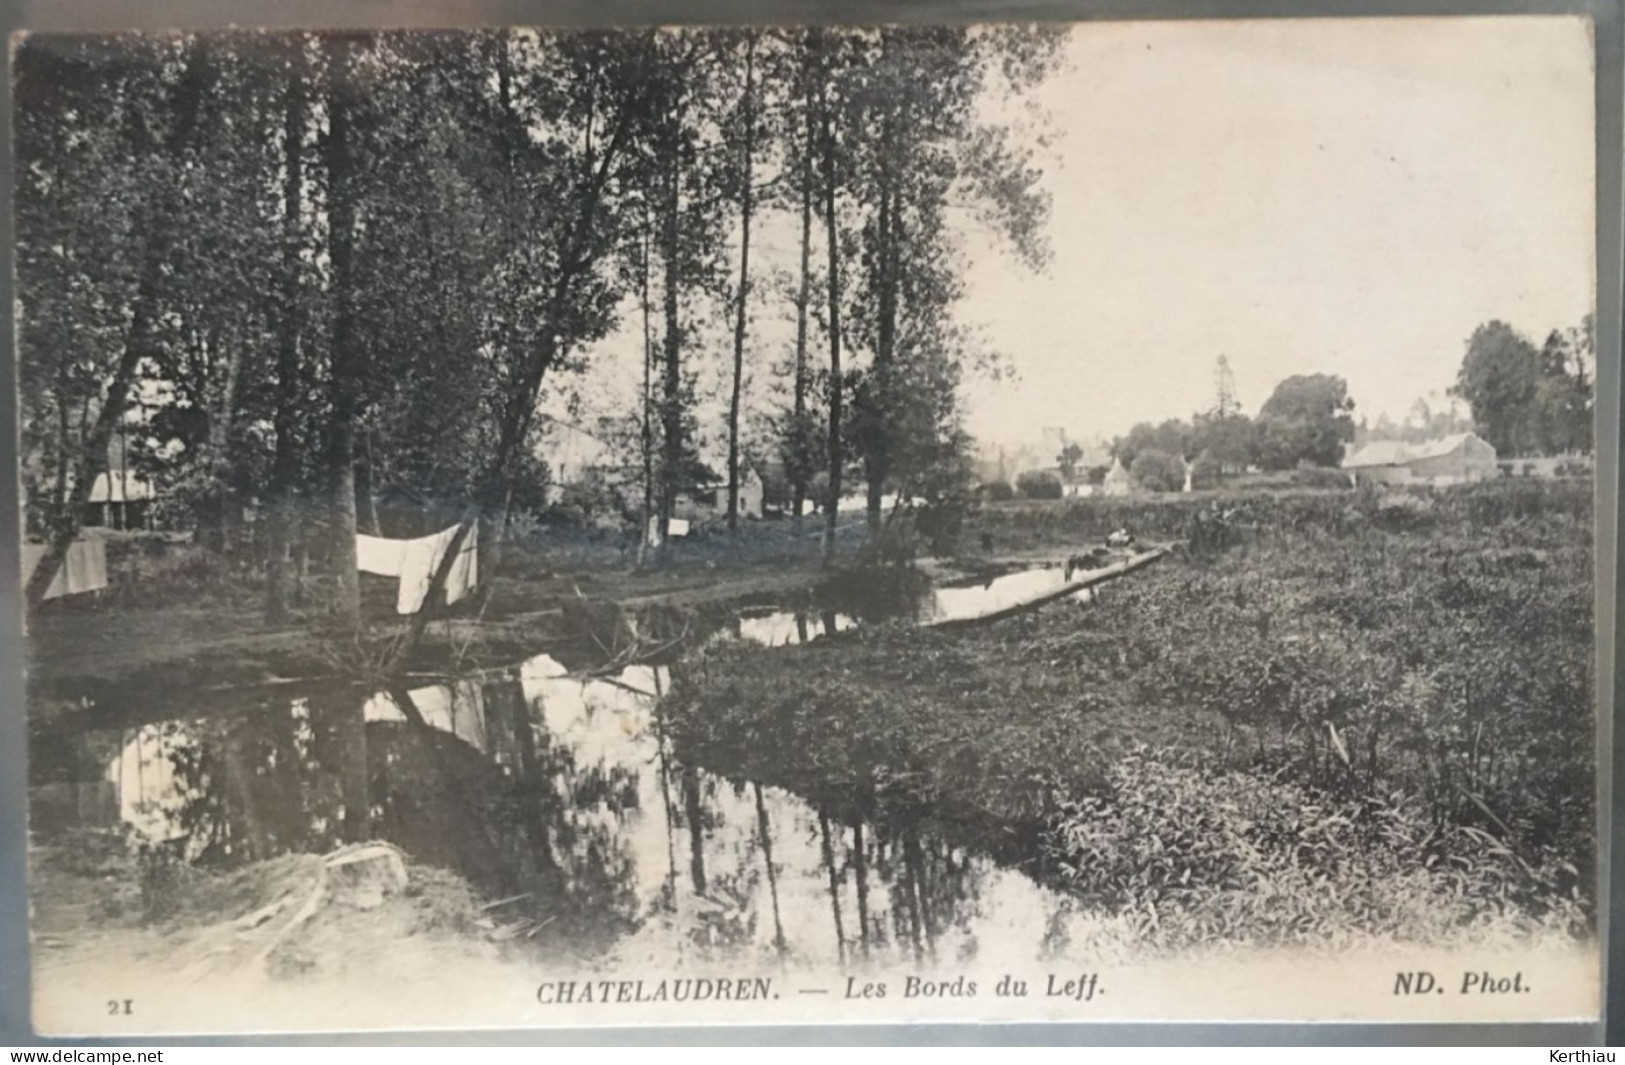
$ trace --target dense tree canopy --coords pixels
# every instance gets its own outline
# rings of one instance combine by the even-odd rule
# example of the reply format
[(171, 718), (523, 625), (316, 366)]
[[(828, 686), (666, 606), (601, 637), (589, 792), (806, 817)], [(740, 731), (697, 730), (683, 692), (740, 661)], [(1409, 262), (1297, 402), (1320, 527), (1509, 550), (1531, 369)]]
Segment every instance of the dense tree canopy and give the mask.
[(1338, 466), (1346, 446), (1354, 437), (1353, 411), (1355, 402), (1349, 397), (1346, 383), (1341, 376), (1322, 374), (1292, 376), (1280, 382), (1261, 408), (1258, 420), (1257, 456), (1259, 466), (1268, 469), (1286, 469), (1305, 461), (1318, 466)]
[(1553, 330), (1539, 349), (1507, 323), (1497, 320), (1480, 325), (1469, 339), (1452, 394), (1466, 401), (1480, 434), (1503, 455), (1550, 454), (1590, 450), (1592, 437), (1592, 394), (1591, 367), (1595, 359), (1592, 319), (1588, 316), (1579, 327), (1563, 331)]
[[(963, 266), (948, 208), (964, 207), (1030, 267), (1043, 265), (1047, 199), (1027, 129), (989, 122), (983, 101), (1030, 90), (1057, 62), (1056, 31), (957, 27), (871, 30), (189, 34), (118, 39), (31, 36), (17, 49), (17, 212), (24, 459), (30, 527), (52, 543), (29, 594), (36, 602), (75, 534), (90, 487), (112, 458), (160, 485), (169, 523), (194, 526), (204, 544), (265, 567), (268, 612), (281, 617), (298, 590), (293, 557), (322, 559), (340, 578), (333, 611), (356, 619), (355, 531), (414, 536), (457, 517), (460, 540), (480, 517), (501, 523), (515, 501), (537, 498), (537, 407), (545, 385), (587, 365), (607, 337), (641, 334), (642, 399), (612, 463), (642, 485), (641, 517), (665, 527), (678, 497), (706, 473), (698, 457), (721, 429), (733, 512), (749, 427), (739, 396), (759, 356), (752, 342), (754, 308), (785, 289), (761, 282), (751, 260), (753, 225), (772, 211), (799, 223), (801, 273), (787, 286), (799, 320), (782, 416), (767, 412), (801, 501), (816, 471), (868, 479), (872, 519), (883, 491), (949, 495), (966, 480), (959, 388), (985, 355), (953, 319)], [(698, 370), (718, 362), (730, 392), (726, 426), (702, 422)]]

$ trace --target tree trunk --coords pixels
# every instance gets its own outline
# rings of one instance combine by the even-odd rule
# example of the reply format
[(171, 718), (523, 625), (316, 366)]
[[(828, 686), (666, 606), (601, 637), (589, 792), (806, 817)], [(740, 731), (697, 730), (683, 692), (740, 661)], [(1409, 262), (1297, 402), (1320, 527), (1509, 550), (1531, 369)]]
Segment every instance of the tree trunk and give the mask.
[(268, 621), (279, 622), (287, 618), (291, 569), (289, 549), (296, 521), (294, 495), (300, 467), (297, 406), (302, 392), (300, 367), (302, 215), (303, 211), (303, 142), (308, 121), (303, 38), (298, 37), (290, 49), (290, 72), (284, 108), (284, 164), (281, 279), (281, 312), (278, 323), (274, 425), (275, 447), (269, 496), (265, 612)]
[(60, 364), (58, 379), (57, 425), (58, 443), (55, 484), (52, 500), (55, 509), (43, 524), (46, 529), (53, 531), (67, 519), (62, 509), (66, 507), (70, 496), (71, 483), (70, 470), (73, 463), (72, 418), (69, 401), (70, 392), (66, 381), (68, 365), (65, 361)]
[(888, 182), (882, 184), (877, 229), (877, 262), (878, 276), (877, 340), (870, 381), (872, 410), (868, 428), (869, 442), (864, 459), (866, 486), (866, 512), (868, 535), (871, 544), (879, 542), (883, 522), (882, 499), (889, 468), (890, 435), (887, 422), (891, 411), (891, 367), (895, 343), (895, 303), (890, 274), (892, 230), (892, 193)]
[(894, 372), (898, 313), (900, 202), (899, 189), (898, 143), (906, 134), (906, 123), (889, 114), (878, 146), (882, 156), (876, 262), (878, 271), (877, 340), (872, 375), (872, 387), (877, 416), (870, 427), (871, 442), (865, 463), (867, 487), (866, 507), (868, 535), (872, 544), (878, 542), (883, 528), (883, 493), (891, 473), (893, 440), (890, 420), (899, 398), (895, 395)]
[(811, 290), (811, 233), (813, 210), (813, 161), (815, 150), (815, 134), (813, 113), (810, 98), (807, 102), (807, 129), (802, 164), (800, 270), (799, 286), (796, 299), (797, 321), (795, 360), (793, 412), (793, 434), (790, 451), (795, 463), (790, 472), (794, 532), (798, 541), (803, 531), (803, 519), (807, 490), (804, 453), (808, 380), (807, 371), (808, 320)]
[(329, 39), (328, 96), (329, 131), (324, 143), (328, 179), (329, 245), (334, 303), (330, 397), (332, 407), (328, 459), (332, 559), (336, 581), (335, 615), (347, 626), (360, 627), (360, 591), (356, 549), (357, 519), (355, 468), (355, 429), (359, 414), (361, 385), (364, 374), (356, 333), (354, 242), (356, 217), (352, 131), (353, 92), (351, 64), (354, 39), (343, 35)]
[(358, 530), (363, 530), (370, 535), (382, 535), (377, 508), (375, 471), (372, 432), (370, 428), (362, 431), (356, 471), (357, 518)]
[[(681, 333), (679, 290), (681, 279), (680, 247), (681, 173), (675, 150), (667, 162), (662, 244), (663, 264), (664, 353), (662, 410), (663, 456), (659, 526), (661, 549), (666, 547), (683, 464), (681, 372)], [(667, 117), (674, 131), (681, 120), (680, 111)]]
[(753, 199), (754, 104), (754, 61), (755, 39), (753, 35), (747, 38), (745, 98), (744, 102), (745, 116), (741, 197), (741, 253), (734, 336), (732, 388), (728, 419), (729, 446), (728, 461), (728, 523), (730, 531), (737, 531), (739, 516), (739, 423), (749, 287), (749, 260)]
[[(550, 329), (542, 329), (533, 352), (514, 368), (501, 419), (501, 434), (492, 459), (481, 475), (476, 497), (467, 506), (443, 557), (430, 579), (423, 607), (413, 616), (406, 635), (398, 641), (386, 667), (385, 674), (396, 675), (405, 667), (421, 642), (431, 616), (431, 605), (442, 597), (445, 585), (461, 549), (483, 510), (493, 510), (506, 496), (512, 464), (529, 432), (542, 380), (560, 355), (562, 337)], [(565, 251), (548, 300), (547, 321), (560, 322), (577, 280), (591, 264), (594, 255), (589, 246), (593, 226), (613, 164), (631, 128), (631, 108), (623, 110), (608, 144), (599, 159), (589, 162), (576, 221), (563, 242)]]
[[(78, 451), (71, 483), (50, 533), (46, 551), (26, 583), (25, 600), (28, 610), (38, 607), (59, 572), (69, 548), (80, 531), (84, 508), (95, 478), (107, 470), (107, 454), (113, 431), (121, 423), (129, 398), (130, 389), (142, 360), (152, 354), (153, 327), (157, 314), (156, 303), (169, 241), (183, 208), (178, 188), (166, 188), (137, 229), (148, 236), (131, 318), (125, 334), (124, 345), (96, 419)], [(209, 75), (204, 46), (194, 43), (189, 47), (186, 67), (172, 94), (175, 116), (164, 145), (164, 153), (178, 164), (194, 137)], [(144, 142), (144, 128), (138, 121), (138, 139)]]
[(223, 393), (211, 434), (211, 457), (216, 498), (215, 508), (220, 529), (222, 553), (230, 553), (233, 527), (240, 524), (240, 511), (236, 522), (231, 519), (232, 504), (235, 497), (232, 484), (231, 443), (233, 435), (243, 356), (243, 340), (234, 334), (228, 335), (227, 365)]
[(827, 68), (820, 71), (819, 98), (824, 179), (823, 188), (828, 268), (827, 281), (830, 359), (829, 425), (828, 429), (829, 493), (823, 549), (823, 562), (827, 567), (834, 558), (844, 458), (841, 436), (842, 394), (838, 220), (836, 214), (836, 145), (825, 80), (828, 75)]
[(654, 516), (654, 473), (653, 402), (652, 378), (654, 355), (651, 321), (650, 271), (651, 238), (650, 229), (652, 220), (645, 210), (640, 262), (640, 293), (643, 335), (643, 373), (640, 428), (643, 471), (643, 496), (637, 562), (638, 569), (645, 567)]

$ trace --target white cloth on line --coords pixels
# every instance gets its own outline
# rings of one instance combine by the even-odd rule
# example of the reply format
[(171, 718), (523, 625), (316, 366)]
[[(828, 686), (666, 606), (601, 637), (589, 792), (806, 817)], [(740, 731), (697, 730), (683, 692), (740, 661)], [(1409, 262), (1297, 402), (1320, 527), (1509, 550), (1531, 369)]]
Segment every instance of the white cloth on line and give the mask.
[(359, 571), (379, 575), (400, 577), (407, 545), (413, 541), (384, 538), (357, 534), (357, 559)]
[[(395, 540), (357, 535), (358, 568), (362, 571), (389, 576), (398, 574), (397, 613), (404, 615), (414, 614), (422, 608), (431, 580), (458, 527), (454, 525), (434, 535), (408, 540)], [(478, 523), (471, 528), (447, 577), (445, 603), (455, 603), (467, 595), (477, 586)]]
[[(97, 537), (73, 541), (43, 598), (50, 599), (62, 596), (102, 590), (107, 587), (105, 542)], [(25, 585), (46, 553), (48, 545), (24, 543), (21, 551), (22, 579)]]
[(690, 528), (689, 520), (674, 518), (669, 519), (668, 532), (669, 536), (674, 537), (685, 537), (689, 534)]
[(447, 603), (454, 603), (472, 593), (478, 583), (477, 561), (478, 553), (478, 526), (476, 522), (471, 528), (448, 575), (447, 586)]

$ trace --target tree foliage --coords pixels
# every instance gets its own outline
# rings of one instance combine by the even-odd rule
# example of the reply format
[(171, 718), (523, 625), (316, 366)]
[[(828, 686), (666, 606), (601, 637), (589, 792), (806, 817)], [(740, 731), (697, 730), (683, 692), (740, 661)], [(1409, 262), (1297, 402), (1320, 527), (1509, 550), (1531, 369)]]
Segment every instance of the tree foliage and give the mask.
[(1185, 466), (1180, 456), (1151, 447), (1138, 450), (1130, 466), (1130, 474), (1141, 487), (1152, 491), (1167, 492), (1178, 491), (1184, 486)]
[(1260, 467), (1274, 470), (1287, 469), (1304, 462), (1319, 466), (1338, 466), (1346, 446), (1354, 437), (1353, 411), (1355, 402), (1349, 397), (1346, 381), (1336, 374), (1293, 375), (1280, 382), (1261, 408), (1258, 420), (1256, 452)]
[(1578, 327), (1552, 331), (1539, 348), (1505, 322), (1496, 320), (1480, 325), (1469, 339), (1452, 394), (1466, 401), (1480, 434), (1503, 456), (1564, 453), (1590, 450), (1592, 442), (1592, 369), (1595, 359), (1593, 319), (1588, 315)]
[[(480, 517), (500, 522), (515, 499), (536, 496), (537, 403), (546, 384), (587, 366), (602, 342), (649, 309), (648, 382), (632, 450), (660, 520), (704, 476), (703, 370), (730, 347), (727, 476), (736, 483), (744, 450), (743, 390), (753, 371), (752, 306), (772, 295), (748, 263), (751, 223), (773, 210), (800, 220), (803, 269), (794, 297), (800, 321), (781, 447), (801, 499), (820, 466), (836, 481), (855, 454), (875, 500), (882, 488), (941, 498), (963, 492), (968, 444), (957, 409), (962, 380), (988, 357), (953, 320), (962, 267), (948, 205), (962, 202), (1028, 265), (1041, 266), (1047, 203), (1030, 128), (990, 122), (983, 100), (1028, 90), (1056, 64), (1058, 35), (1050, 31), (895, 28), (883, 30), (186, 34), (110, 39), (32, 36), (17, 48), (18, 245), (24, 468), (30, 528), (66, 551), (94, 479), (114, 460), (159, 485), (170, 513), (188, 515), (203, 544), (265, 569), (268, 612), (280, 618), (300, 597), (292, 558), (314, 555), (341, 576), (337, 612), (354, 619), (353, 534), (415, 535), (458, 518), (462, 537)], [(820, 330), (831, 347), (828, 368), (809, 355)]]

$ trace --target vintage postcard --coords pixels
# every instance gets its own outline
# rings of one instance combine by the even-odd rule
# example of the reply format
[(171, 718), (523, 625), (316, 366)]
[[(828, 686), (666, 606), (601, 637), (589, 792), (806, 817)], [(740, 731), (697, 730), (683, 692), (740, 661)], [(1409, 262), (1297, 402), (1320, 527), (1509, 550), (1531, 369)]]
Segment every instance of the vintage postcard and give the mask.
[(33, 1021), (56, 1035), (682, 1023), (1100, 1020), (1564, 1021), (1598, 1016), (1594, 42), (1583, 17), (1052, 24), (21, 35), (11, 41), (28, 704)]

